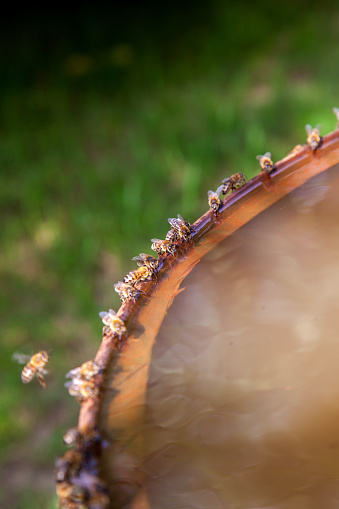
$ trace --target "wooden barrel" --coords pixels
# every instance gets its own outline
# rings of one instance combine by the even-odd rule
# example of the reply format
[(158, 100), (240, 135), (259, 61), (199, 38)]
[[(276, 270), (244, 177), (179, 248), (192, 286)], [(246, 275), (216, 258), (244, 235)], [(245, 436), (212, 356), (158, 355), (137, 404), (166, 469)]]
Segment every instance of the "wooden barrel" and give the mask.
[(217, 213), (210, 210), (193, 224), (192, 239), (178, 243), (175, 256), (161, 256), (155, 278), (138, 286), (142, 292), (135, 301), (129, 300), (117, 311), (128, 332), (120, 341), (106, 326), (96, 360), (102, 368), (96, 378), (101, 396), (84, 400), (81, 405), (78, 427), (83, 437), (76, 447), (82, 465), (66, 480), (83, 489), (83, 507), (145, 509), (231, 508), (320, 509), (337, 507), (339, 496), (339, 314), (338, 310), (339, 266), (339, 130), (323, 138), (320, 147), (303, 146), (279, 162), (269, 174), (263, 172), (224, 199)]

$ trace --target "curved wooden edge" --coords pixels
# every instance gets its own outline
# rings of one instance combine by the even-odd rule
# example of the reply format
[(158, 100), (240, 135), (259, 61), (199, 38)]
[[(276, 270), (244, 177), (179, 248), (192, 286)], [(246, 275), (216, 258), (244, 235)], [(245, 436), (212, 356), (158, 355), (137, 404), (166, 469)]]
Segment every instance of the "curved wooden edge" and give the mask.
[[(126, 323), (127, 335), (121, 340), (114, 335), (107, 326), (103, 328), (103, 339), (95, 358), (102, 368), (95, 381), (106, 394), (105, 398), (90, 398), (81, 403), (78, 425), (80, 432), (85, 435), (92, 430), (96, 430), (110, 440), (111, 430), (117, 430), (117, 444), (128, 444), (128, 449), (137, 455), (142, 447), (135, 435), (135, 428), (142, 416), (146, 390), (148, 371), (153, 344), (164, 317), (185, 277), (206, 253), (221, 241), (278, 200), (316, 175), (339, 163), (339, 129), (323, 137), (321, 146), (313, 152), (307, 145), (276, 163), (272, 172), (268, 175), (262, 172), (248, 182), (241, 188), (224, 199), (217, 214), (210, 210), (198, 219), (193, 225), (193, 234), (190, 242), (182, 242), (178, 245), (175, 257), (164, 255), (160, 257), (156, 279), (137, 285), (143, 292), (136, 302), (129, 301), (121, 305), (116, 315)], [(88, 457), (92, 457), (91, 465), (95, 465), (97, 474), (100, 478), (100, 457), (104, 447), (94, 449), (90, 446), (80, 451), (89, 465)], [(108, 392), (110, 401), (114, 399), (114, 405), (110, 406), (106, 400)], [(143, 507), (149, 507), (142, 493)], [(100, 424), (103, 420), (107, 420), (108, 426)], [(115, 466), (119, 478), (119, 466)], [(111, 383), (114, 378), (114, 391)]]

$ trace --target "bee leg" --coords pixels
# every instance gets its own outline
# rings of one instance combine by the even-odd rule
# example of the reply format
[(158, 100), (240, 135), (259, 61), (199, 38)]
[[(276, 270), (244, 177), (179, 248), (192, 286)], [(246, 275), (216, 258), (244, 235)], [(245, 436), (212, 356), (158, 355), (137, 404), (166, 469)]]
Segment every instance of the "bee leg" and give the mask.
[(46, 388), (46, 383), (44, 379), (43, 374), (42, 374), (38, 372), (37, 373), (36, 372), (37, 376), (39, 382), (44, 389)]

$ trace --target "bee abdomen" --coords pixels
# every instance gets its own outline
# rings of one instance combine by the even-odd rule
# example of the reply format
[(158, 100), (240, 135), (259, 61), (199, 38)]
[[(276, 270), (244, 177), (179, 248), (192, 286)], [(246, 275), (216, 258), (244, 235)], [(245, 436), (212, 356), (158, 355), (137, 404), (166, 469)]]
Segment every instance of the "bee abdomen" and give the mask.
[(180, 237), (179, 232), (173, 229), (171, 229), (167, 232), (166, 236), (166, 240), (167, 240), (173, 243), (178, 241)]
[(30, 365), (26, 365), (23, 369), (21, 375), (21, 379), (23, 383), (29, 383), (32, 379), (35, 373), (35, 369), (33, 369)]
[(132, 286), (138, 283), (139, 282), (143, 282), (147, 280), (151, 274), (151, 272), (148, 267), (144, 266), (130, 272), (125, 276), (123, 281), (132, 285)]

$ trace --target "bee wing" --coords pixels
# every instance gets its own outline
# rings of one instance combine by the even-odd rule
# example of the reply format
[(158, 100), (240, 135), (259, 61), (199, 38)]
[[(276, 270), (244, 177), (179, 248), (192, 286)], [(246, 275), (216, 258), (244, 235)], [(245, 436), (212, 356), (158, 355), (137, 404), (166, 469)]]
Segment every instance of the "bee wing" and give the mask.
[(339, 121), (339, 108), (335, 107), (334, 106), (333, 111), (334, 113), (338, 121)]
[(312, 130), (312, 126), (310, 124), (306, 124), (305, 127), (306, 133), (309, 134), (310, 134), (310, 133)]
[(73, 378), (77, 376), (80, 371), (80, 367), (76, 368), (75, 368), (71, 370), (67, 373), (66, 373), (65, 377), (68, 378)]
[(113, 309), (109, 309), (109, 314), (113, 316), (117, 315), (116, 314), (116, 313)]
[(270, 152), (266, 152), (264, 155), (264, 157), (266, 157), (270, 159), (271, 159), (271, 153)]
[(174, 218), (168, 218), (168, 221), (171, 226), (171, 227), (176, 229), (178, 221), (178, 219)]
[(144, 254), (141, 254), (132, 258), (132, 261), (142, 262), (146, 259), (145, 258)]
[(322, 126), (320, 125), (322, 124), (317, 124), (315, 128), (316, 129), (320, 132)]
[(25, 364), (32, 358), (30, 357), (32, 356), (23, 354), (16, 352), (12, 354), (12, 360), (13, 360), (21, 364)]
[(152, 244), (153, 243), (155, 243), (164, 242), (162, 240), (155, 238), (151, 239)]
[(179, 221), (184, 224), (185, 224), (185, 220), (183, 218), (179, 213), (177, 216)]
[(259, 162), (264, 156), (265, 155), (257, 155), (256, 158)]
[(224, 187), (223, 183), (222, 185), (219, 186), (215, 192), (215, 194), (219, 195), (218, 196), (219, 198), (220, 193), (221, 195), (222, 190)]
[(228, 178), (224, 178), (222, 181), (222, 182), (224, 185), (228, 185), (229, 184), (231, 179), (229, 178), (231, 177), (226, 177)]
[(209, 198), (215, 195), (216, 193), (214, 191), (210, 190), (207, 192), (208, 198)]
[(100, 313), (99, 311), (99, 316), (100, 318), (104, 318), (108, 313), (105, 311), (101, 311)]

